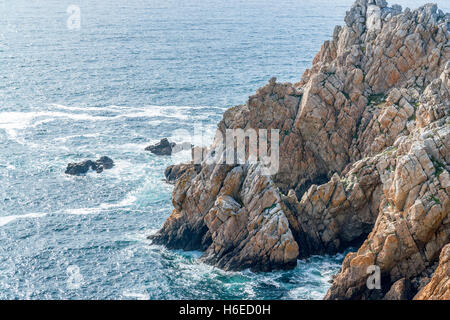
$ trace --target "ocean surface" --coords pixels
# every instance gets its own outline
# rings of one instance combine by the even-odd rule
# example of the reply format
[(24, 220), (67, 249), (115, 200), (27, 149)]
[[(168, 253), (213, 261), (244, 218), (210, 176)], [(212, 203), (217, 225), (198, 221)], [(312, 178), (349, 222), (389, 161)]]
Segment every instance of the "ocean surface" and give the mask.
[[(206, 145), (226, 108), (243, 102), (274, 75), (281, 81), (298, 81), (324, 40), (330, 39), (334, 26), (343, 23), (345, 12), (351, 6), (352, 0), (314, 1), (275, 0), (181, 1), (160, 0), (94, 1), (78, 0), (74, 8), (71, 1), (49, 0), (0, 0), (0, 299), (321, 299), (330, 285), (331, 276), (339, 270), (344, 254), (332, 256), (316, 256), (300, 261), (295, 270), (266, 273), (226, 272), (199, 262), (200, 252), (173, 251), (150, 244), (146, 237), (159, 229), (172, 210), (171, 201), (172, 186), (163, 182), (165, 166), (187, 159), (183, 152), (173, 157), (157, 157), (143, 150), (146, 146), (164, 137), (180, 142), (189, 140), (194, 126), (204, 127)], [(92, 172), (80, 177), (66, 176), (64, 172), (67, 163), (97, 158), (106, 155), (115, 160), (115, 167), (100, 174)], [(420, 1), (396, 1), (416, 8)], [(447, 1), (438, 1), (445, 12), (449, 10)]]

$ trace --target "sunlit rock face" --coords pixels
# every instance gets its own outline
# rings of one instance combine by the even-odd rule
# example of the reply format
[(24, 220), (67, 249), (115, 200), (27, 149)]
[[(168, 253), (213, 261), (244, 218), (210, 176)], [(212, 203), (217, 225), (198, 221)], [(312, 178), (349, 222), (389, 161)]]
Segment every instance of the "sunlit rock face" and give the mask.
[[(410, 295), (422, 289), (416, 280), (426, 270), (436, 264), (442, 249), (450, 240), (449, 211), (450, 112), (449, 99), (450, 50), (447, 45), (449, 38), (449, 17), (432, 4), (413, 11), (395, 6), (389, 7), (385, 1), (357, 0), (346, 14), (344, 26), (336, 26), (331, 41), (326, 41), (298, 84), (278, 83), (273, 79), (248, 99), (247, 103), (227, 110), (218, 126), (218, 132), (224, 134), (227, 129), (279, 129), (279, 170), (273, 175), (261, 175), (261, 165), (249, 163), (230, 165), (204, 160), (200, 168), (187, 170), (178, 178), (173, 194), (174, 211), (159, 232), (152, 237), (153, 241), (174, 248), (204, 250), (203, 261), (228, 270), (251, 269), (264, 271), (295, 266), (297, 259), (316, 254), (333, 253), (356, 245), (359, 251), (348, 254), (326, 297), (330, 299), (361, 299), (382, 298), (390, 291), (390, 296), (402, 296), (399, 290), (411, 282)], [(366, 285), (367, 267), (377, 265), (382, 272), (382, 288), (370, 291)], [(212, 144), (207, 157), (226, 158), (224, 153), (215, 154), (217, 145)]]

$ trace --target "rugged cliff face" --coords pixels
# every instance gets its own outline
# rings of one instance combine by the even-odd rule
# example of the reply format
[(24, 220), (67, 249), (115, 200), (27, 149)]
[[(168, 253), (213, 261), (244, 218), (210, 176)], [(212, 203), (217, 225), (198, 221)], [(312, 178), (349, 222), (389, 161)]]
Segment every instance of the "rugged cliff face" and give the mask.
[[(152, 237), (153, 241), (174, 248), (205, 250), (202, 260), (228, 270), (249, 269), (265, 271), (296, 266), (296, 260), (314, 254), (333, 253), (351, 246), (359, 246), (359, 251), (348, 254), (326, 297), (330, 299), (365, 299), (389, 297), (410, 297), (420, 290), (416, 298), (445, 297), (444, 288), (448, 291), (448, 268), (439, 266), (436, 275), (424, 289), (427, 280), (423, 273), (433, 272), (443, 247), (450, 242), (450, 174), (450, 79), (449, 14), (445, 14), (434, 5), (426, 5), (413, 11), (396, 6), (388, 7), (385, 1), (357, 0), (345, 17), (346, 26), (336, 27), (331, 40), (325, 42), (299, 83), (278, 83), (273, 78), (244, 104), (227, 110), (217, 129), (222, 133), (233, 128), (280, 129), (279, 171), (271, 176), (261, 175), (261, 164), (244, 164), (226, 165), (216, 160), (225, 158), (225, 152), (217, 150), (217, 140), (208, 151), (207, 157), (200, 166), (184, 166), (176, 183), (173, 195), (174, 210), (160, 231)], [(366, 285), (370, 265), (379, 266), (382, 277), (382, 289), (370, 291)]]
[(440, 255), (439, 264), (431, 279), (428, 283), (413, 299), (420, 300), (450, 300), (450, 244), (447, 244), (442, 250)]

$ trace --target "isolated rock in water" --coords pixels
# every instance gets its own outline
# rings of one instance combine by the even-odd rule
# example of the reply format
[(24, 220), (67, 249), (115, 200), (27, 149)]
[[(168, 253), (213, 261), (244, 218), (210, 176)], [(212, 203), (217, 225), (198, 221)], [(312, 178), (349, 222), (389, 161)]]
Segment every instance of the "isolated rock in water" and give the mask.
[(95, 166), (92, 167), (94, 171), (95, 170), (99, 173), (103, 171), (104, 170), (113, 168), (114, 164), (113, 160), (110, 158), (106, 156), (102, 156), (101, 158), (95, 161)]
[[(314, 254), (333, 253), (355, 246), (360, 249), (348, 254), (326, 297), (330, 299), (360, 299), (405, 298), (408, 283), (412, 283), (438, 261), (441, 250), (450, 240), (450, 61), (448, 16), (432, 4), (402, 12), (399, 6), (388, 7), (385, 1), (357, 0), (345, 17), (345, 25), (336, 27), (331, 40), (325, 42), (298, 84), (278, 83), (274, 77), (244, 104), (226, 110), (217, 130), (224, 136), (228, 129), (279, 129), (279, 170), (271, 176), (262, 175), (261, 163), (223, 164), (226, 155), (215, 140), (198, 170), (188, 170), (177, 179), (172, 197), (174, 210), (158, 233), (152, 236), (153, 241), (175, 249), (204, 250), (203, 261), (227, 270), (268, 270), (294, 267), (297, 260)], [(381, 269), (381, 290), (372, 290), (367, 287), (368, 270), (375, 265)], [(407, 298), (415, 295), (422, 287), (412, 286)], [(436, 270), (436, 283), (442, 282)]]
[(90, 160), (89, 160), (78, 163), (69, 163), (66, 169), (65, 173), (71, 175), (79, 175), (87, 173), (92, 167), (96, 166), (94, 162)]
[(106, 169), (110, 169), (115, 165), (112, 159), (106, 156), (102, 156), (101, 158), (95, 161), (89, 160), (78, 163), (69, 163), (66, 169), (65, 173), (71, 175), (81, 175), (87, 173), (91, 169), (99, 173), (104, 172), (102, 171)]
[(172, 165), (166, 168), (165, 173), (166, 181), (169, 183), (173, 184), (184, 174), (189, 170), (193, 169), (194, 170), (198, 173), (200, 171), (201, 167), (198, 163), (197, 165), (191, 164), (179, 164), (177, 165)]
[(172, 154), (172, 150), (176, 145), (175, 143), (171, 143), (167, 138), (163, 138), (162, 140), (154, 145), (148, 146), (145, 150), (157, 155), (163, 155), (168, 156)]

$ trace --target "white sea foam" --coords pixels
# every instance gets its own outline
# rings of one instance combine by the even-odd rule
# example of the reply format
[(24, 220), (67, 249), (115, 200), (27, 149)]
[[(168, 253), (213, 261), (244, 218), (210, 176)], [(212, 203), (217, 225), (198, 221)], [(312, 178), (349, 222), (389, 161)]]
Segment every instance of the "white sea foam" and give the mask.
[[(137, 199), (135, 196), (130, 194), (121, 201), (117, 203), (104, 203), (96, 207), (84, 208), (66, 209), (55, 213), (59, 214), (82, 215), (97, 214), (103, 211), (115, 208), (121, 208), (131, 206)], [(16, 220), (21, 219), (40, 218), (44, 217), (48, 215), (48, 213), (29, 213), (25, 214), (19, 215), (14, 215), (0, 216), (0, 227), (8, 224)]]
[(132, 195), (130, 195), (118, 203), (104, 203), (96, 207), (84, 208), (68, 209), (64, 211), (64, 213), (74, 215), (87, 215), (100, 213), (100, 212), (108, 210), (115, 208), (121, 208), (130, 206), (136, 201), (136, 197)]
[(122, 115), (117, 115), (116, 118), (147, 118), (162, 117), (167, 118), (188, 119), (188, 115), (180, 111), (175, 108), (171, 110), (169, 110), (165, 108), (157, 108), (155, 109), (138, 109), (134, 111), (136, 112), (121, 114)]
[(88, 138), (94, 138), (99, 137), (100, 133), (94, 133), (90, 134), (86, 134), (72, 135), (61, 137), (55, 138), (54, 141), (58, 142), (62, 142), (64, 143), (68, 141), (69, 140), (76, 138), (83, 138), (81, 137)]
[(50, 104), (50, 108), (51, 107), (58, 109), (73, 111), (114, 111), (121, 110), (124, 108), (117, 106), (113, 105), (102, 107), (85, 107), (67, 106), (59, 104)]
[(0, 129), (4, 129), (5, 131), (11, 139), (16, 139), (18, 134), (18, 130), (23, 130), (31, 126), (36, 126), (46, 122), (52, 121), (58, 118), (66, 118), (78, 121), (98, 121), (109, 120), (109, 117), (97, 116), (93, 116), (85, 113), (83, 114), (69, 113), (59, 112), (43, 111), (38, 112), (0, 112)]
[(256, 295), (254, 289), (254, 283), (245, 283), (243, 291), (246, 295), (247, 298), (251, 299), (255, 297)]
[(96, 214), (105, 209), (100, 206), (99, 207), (85, 208), (83, 208), (69, 209), (65, 211), (66, 214), (75, 215), (85, 215)]
[[(0, 112), (0, 129), (4, 129), (8, 136), (12, 139), (17, 139), (18, 131), (23, 130), (29, 127), (35, 127), (61, 118), (65, 118), (77, 121), (105, 121), (116, 120), (122, 118), (151, 118), (161, 117), (171, 119), (188, 120), (190, 119), (198, 121), (205, 120), (210, 113), (211, 108), (222, 110), (222, 108), (203, 106), (161, 106), (151, 105), (143, 107), (139, 107), (117, 106), (113, 105), (104, 107), (84, 107), (68, 106), (57, 104), (51, 104), (50, 107), (57, 110), (26, 112)], [(114, 111), (116, 114), (108, 116), (93, 115), (85, 112), (92, 111), (106, 111)], [(201, 110), (204, 109), (205, 113), (199, 113), (191, 116), (188, 112), (192, 110)], [(77, 111), (85, 111), (81, 114)], [(24, 141), (18, 141), (24, 145)]]
[(37, 218), (43, 217), (47, 215), (49, 213), (27, 213), (29, 214), (17, 215), (1, 216), (0, 219), (0, 226), (3, 226), (18, 219), (22, 219)]
[(112, 147), (115, 148), (119, 149), (123, 152), (131, 151), (132, 152), (136, 152), (140, 153), (146, 151), (143, 149), (152, 143), (145, 142), (147, 143), (126, 143), (115, 146)]
[(0, 115), (0, 129), (4, 129), (8, 136), (13, 139), (17, 137), (17, 131), (26, 128), (29, 124), (31, 118), (29, 115), (18, 112), (2, 112)]
[[(192, 117), (186, 113), (192, 110), (210, 110), (211, 108), (223, 111), (225, 108), (206, 106), (167, 106), (149, 105), (142, 107), (119, 106), (113, 105), (101, 107), (82, 107), (68, 106), (57, 104), (51, 104), (53, 108), (72, 111), (110, 111), (120, 113), (116, 115), (109, 118), (134, 118), (145, 117), (150, 118), (159, 117), (183, 119), (191, 118)], [(205, 118), (211, 113), (206, 113), (195, 116), (200, 120)]]
[[(135, 179), (137, 175), (138, 176), (143, 175), (146, 164), (140, 163), (142, 164), (133, 163), (132, 161), (128, 161), (119, 159), (120, 160), (115, 160), (113, 168), (108, 170), (104, 170), (103, 174), (111, 176), (116, 177), (121, 180)], [(99, 153), (98, 157), (102, 156)]]

